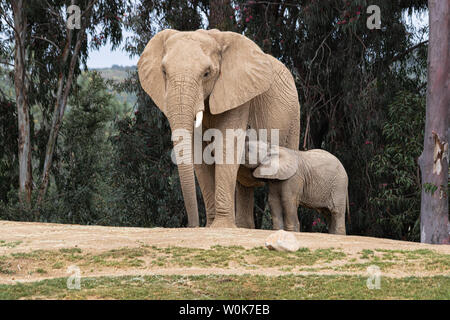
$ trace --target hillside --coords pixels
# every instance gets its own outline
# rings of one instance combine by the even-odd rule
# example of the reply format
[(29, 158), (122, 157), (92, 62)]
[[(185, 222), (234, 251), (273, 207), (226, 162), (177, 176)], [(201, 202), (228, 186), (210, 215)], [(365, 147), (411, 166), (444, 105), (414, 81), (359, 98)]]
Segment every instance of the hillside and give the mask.
[(114, 65), (109, 68), (103, 68), (91, 69), (99, 72), (102, 76), (102, 77), (106, 79), (111, 80), (118, 82), (122, 82), (123, 81), (128, 77), (130, 73), (136, 71), (136, 66), (122, 66)]
[[(116, 85), (117, 84), (123, 83), (125, 79), (129, 77), (132, 73), (136, 71), (136, 66), (122, 66), (114, 65), (109, 68), (104, 68), (92, 69), (90, 70), (99, 72), (104, 79), (113, 81)], [(116, 98), (120, 103), (127, 104), (132, 108), (135, 104), (137, 99), (134, 93), (123, 92), (119, 92), (114, 88), (110, 86), (110, 91)]]

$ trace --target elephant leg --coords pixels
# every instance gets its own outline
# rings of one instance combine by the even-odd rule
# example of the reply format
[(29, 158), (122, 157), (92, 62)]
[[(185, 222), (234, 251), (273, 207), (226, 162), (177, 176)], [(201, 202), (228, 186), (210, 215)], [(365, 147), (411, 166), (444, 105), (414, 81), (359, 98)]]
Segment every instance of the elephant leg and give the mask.
[(345, 218), (345, 205), (331, 211), (331, 222), (329, 228), (329, 233), (333, 234), (346, 235)]
[(271, 214), (272, 218), (272, 229), (275, 230), (280, 230), (284, 228), (283, 219), (283, 210), (282, 208), (280, 196), (274, 192), (275, 191), (269, 189), (268, 201)]
[(240, 228), (248, 228), (253, 229), (255, 228), (255, 224), (253, 211), (254, 203), (254, 188), (250, 187), (244, 187), (241, 183), (237, 182), (236, 189), (236, 226)]
[(217, 115), (214, 121), (215, 123), (214, 127), (222, 133), (223, 138), (221, 147), (222, 153), (222, 161), (219, 161), (218, 149), (215, 149), (215, 158), (216, 162), (215, 167), (215, 217), (211, 227), (215, 228), (228, 227), (236, 227), (235, 220), (235, 199), (237, 176), (242, 154), (244, 150), (245, 135), (247, 127), (249, 111), (249, 102), (239, 107)]
[(216, 164), (215, 171), (216, 182), (215, 189), (215, 201), (216, 213), (211, 227), (216, 228), (232, 228), (236, 227), (235, 220), (235, 199), (236, 178), (238, 167), (238, 165), (224, 164)]
[(200, 164), (196, 164), (194, 167), (197, 178), (202, 194), (205, 205), (207, 222), (206, 223), (206, 227), (209, 227), (212, 223), (214, 219), (215, 213), (215, 178), (214, 180), (215, 175), (214, 171), (215, 171), (214, 165), (208, 165), (204, 163)]
[(298, 217), (297, 210), (297, 206), (292, 199), (283, 199), (282, 203), (284, 215), (284, 230), (288, 231), (292, 231), (299, 232), (300, 230), (300, 223)]

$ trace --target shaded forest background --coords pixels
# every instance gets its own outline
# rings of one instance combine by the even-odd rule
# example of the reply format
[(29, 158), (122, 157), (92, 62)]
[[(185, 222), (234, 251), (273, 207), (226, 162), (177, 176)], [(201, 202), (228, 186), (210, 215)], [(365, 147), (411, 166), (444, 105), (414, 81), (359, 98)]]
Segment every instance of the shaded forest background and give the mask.
[[(270, 1), (190, 0), (137, 0), (132, 3), (109, 0), (99, 1), (94, 9), (95, 27), (86, 29), (81, 52), (75, 66), (76, 80), (73, 84), (54, 152), (48, 189), (42, 202), (36, 202), (52, 120), (52, 99), (59, 69), (56, 58), (62, 48), (43, 40), (62, 41), (67, 30), (62, 24), (57, 32), (49, 32), (45, 20), (36, 8), (26, 12), (31, 34), (26, 43), (27, 48), (32, 154), (33, 194), (30, 205), (19, 201), (17, 145), (18, 132), (14, 90), (12, 31), (5, 25), (1, 26), (0, 65), (0, 219), (123, 226), (162, 227), (186, 226), (187, 220), (176, 167), (170, 160), (171, 144), (169, 123), (140, 86), (135, 68), (114, 67), (108, 70), (87, 70), (86, 61), (90, 49), (98, 48), (109, 41), (115, 46), (121, 45), (132, 56), (140, 54), (151, 37), (162, 29), (192, 30), (212, 27), (242, 33), (254, 41), (265, 51), (285, 63), (295, 77), (301, 107), (301, 125), (300, 150), (322, 148), (334, 154), (341, 160), (349, 175), (350, 218), (347, 222), (347, 233), (352, 234), (418, 241), (420, 221), (420, 174), (417, 160), (422, 150), (425, 115), (427, 44), (427, 27), (415, 28), (410, 20), (413, 14), (427, 12), (427, 0), (368, 1), (364, 0), (274, 0)], [(270, 212), (266, 204), (267, 190), (261, 188), (256, 191), (255, 213), (257, 228), (271, 228)], [(302, 231), (327, 232), (320, 215), (310, 210), (299, 208)], [(366, 7), (374, 3), (381, 8), (381, 29), (368, 30)], [(34, 6), (50, 6), (61, 11), (70, 1), (43, 2)], [(198, 188), (199, 209), (201, 225), (205, 225), (205, 211)], [(8, 2), (1, 1), (2, 12), (8, 12)], [(125, 29), (135, 35), (125, 38), (121, 36)]]

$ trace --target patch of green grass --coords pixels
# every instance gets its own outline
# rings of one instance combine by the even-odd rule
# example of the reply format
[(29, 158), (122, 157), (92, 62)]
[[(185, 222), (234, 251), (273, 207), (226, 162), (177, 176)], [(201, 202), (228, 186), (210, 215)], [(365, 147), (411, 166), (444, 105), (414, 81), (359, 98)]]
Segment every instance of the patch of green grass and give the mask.
[(332, 249), (319, 249), (312, 251), (307, 248), (302, 248), (295, 252), (284, 252), (272, 251), (262, 247), (247, 249), (240, 246), (231, 246), (227, 247), (221, 246), (213, 246), (209, 249), (183, 248), (179, 247), (153, 248), (149, 249), (157, 252), (161, 255), (153, 260), (152, 264), (158, 266), (176, 266), (189, 267), (193, 266), (202, 267), (214, 267), (227, 268), (231, 264), (238, 265), (242, 267), (253, 269), (256, 267), (296, 267), (304, 265), (311, 265), (318, 262), (331, 262), (335, 260), (343, 259), (346, 255), (343, 252)]
[(10, 265), (16, 265), (19, 261), (22, 266), (27, 266), (33, 270), (32, 267), (38, 268), (45, 263), (46, 269), (49, 265), (51, 270), (61, 269), (72, 264), (76, 264), (81, 266), (98, 267), (117, 267), (115, 268), (139, 267), (143, 266), (144, 262), (136, 258), (145, 255), (145, 249), (135, 248), (126, 248), (104, 252), (99, 254), (85, 253), (79, 248), (64, 248), (57, 250), (38, 250), (30, 252), (24, 252), (12, 253), (7, 256), (0, 256), (0, 273), (11, 273), (4, 267)]
[(152, 276), (138, 277), (134, 276), (118, 277), (83, 278), (81, 282), (81, 290), (69, 290), (66, 286), (66, 278), (53, 279), (30, 283), (20, 283), (13, 285), (0, 285), (0, 299), (86, 299), (90, 298), (103, 299), (247, 299), (395, 299), (450, 299), (450, 277), (441, 276), (418, 278), (413, 277), (403, 278), (381, 278), (381, 289), (368, 289), (366, 283), (366, 277), (354, 276), (295, 276), (291, 275), (274, 277), (255, 275), (230, 276), (221, 275), (211, 275), (207, 276)]
[(364, 259), (369, 259), (374, 256), (374, 251), (367, 249), (365, 249), (360, 252), (361, 253), (361, 257), (359, 258)]
[(334, 269), (337, 270), (362, 270), (371, 265), (378, 265), (383, 271), (387, 271), (392, 268), (399, 268), (407, 270), (444, 271), (442, 272), (448, 271), (450, 274), (450, 255), (446, 254), (441, 254), (428, 249), (410, 250), (389, 250), (383, 249), (367, 250), (367, 249), (360, 252), (360, 259), (367, 260), (369, 262), (357, 263), (356, 261), (352, 261), (353, 263), (340, 266)]
[(82, 253), (82, 250), (79, 248), (75, 247), (73, 248), (63, 248), (59, 249), (59, 252), (63, 253), (70, 254)]
[(293, 267), (283, 267), (279, 269), (281, 270), (279, 271), (287, 272), (291, 272), (293, 269)]
[(153, 265), (162, 266), (173, 266), (190, 267), (194, 266), (201, 267), (227, 267), (230, 260), (241, 250), (245, 249), (241, 247), (231, 247), (213, 246), (210, 250), (205, 249), (187, 248), (183, 247), (151, 248), (158, 255), (154, 254), (155, 258), (152, 262)]
[(177, 267), (220, 268), (231, 268), (238, 267), (243, 269), (252, 270), (260, 268), (276, 268), (282, 271), (289, 272), (319, 270), (350, 272), (363, 272), (371, 265), (377, 265), (384, 272), (396, 269), (415, 271), (431, 271), (441, 274), (450, 269), (450, 255), (440, 254), (430, 250), (403, 251), (399, 250), (362, 250), (358, 255), (359, 260), (354, 256), (348, 256), (342, 251), (332, 248), (312, 250), (308, 248), (302, 248), (295, 252), (282, 252), (270, 250), (264, 247), (258, 247), (249, 249), (239, 246), (214, 246), (209, 249), (178, 247), (168, 247), (142, 246), (135, 248), (122, 248), (99, 253), (84, 252), (78, 248), (65, 248), (57, 250), (40, 250), (29, 252), (13, 253), (7, 256), (0, 256), (0, 273), (7, 274), (18, 273), (13, 267), (18, 264), (25, 269), (20, 272), (34, 272), (38, 268), (45, 269), (48, 273), (76, 264), (86, 270), (97, 270), (107, 268), (125, 269), (130, 268), (142, 268), (149, 266), (160, 268)]
[(446, 270), (450, 272), (450, 255), (446, 254), (441, 254), (431, 250), (427, 249), (411, 250), (412, 251), (404, 250), (387, 250), (377, 249), (376, 251), (382, 254), (381, 259), (385, 261), (391, 261), (399, 263), (397, 264), (410, 265), (415, 265), (419, 266), (428, 271), (439, 270)]
[[(37, 250), (30, 252), (25, 252), (11, 253), (11, 256), (18, 259), (37, 259), (44, 258), (44, 255), (49, 255), (47, 254), (52, 252), (51, 251)], [(53, 251), (53, 255), (58, 253), (54, 252)]]
[(36, 273), (43, 274), (47, 274), (47, 271), (41, 268), (39, 268), (35, 270)]
[(137, 258), (146, 256), (147, 250), (143, 248), (122, 248), (112, 250), (102, 253), (94, 255), (90, 254), (85, 255), (83, 258), (85, 261), (80, 265), (85, 266), (93, 266), (116, 267), (142, 267), (145, 262)]
[(3, 247), (14, 248), (21, 244), (22, 242), (23, 241), (18, 241), (8, 242), (4, 240), (0, 240), (0, 247)]
[(335, 260), (339, 260), (343, 259), (347, 256), (344, 252), (338, 251), (332, 248), (324, 249), (319, 249), (312, 251), (307, 248), (302, 248), (295, 252), (281, 252), (268, 250), (262, 247), (259, 247), (248, 250), (250, 256), (255, 256), (257, 260), (252, 263), (254, 264), (266, 267), (275, 267), (288, 265), (297, 267), (313, 265), (317, 263), (329, 263)]
[(337, 266), (332, 268), (333, 270), (338, 271), (362, 271), (367, 270), (367, 268), (373, 265), (377, 266), (379, 267), (381, 271), (387, 271), (392, 267), (396, 266), (397, 265), (393, 262), (368, 262), (364, 263), (350, 263)]
[(10, 275), (15, 273), (15, 271), (11, 268), (11, 264), (9, 263), (1, 262), (0, 260), (0, 274), (3, 274)]

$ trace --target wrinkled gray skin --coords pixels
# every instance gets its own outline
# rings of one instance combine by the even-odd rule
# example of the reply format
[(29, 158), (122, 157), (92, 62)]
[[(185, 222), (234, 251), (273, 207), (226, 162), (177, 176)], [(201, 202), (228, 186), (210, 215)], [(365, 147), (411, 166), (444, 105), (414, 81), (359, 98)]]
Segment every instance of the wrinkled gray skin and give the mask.
[[(320, 149), (316, 149), (308, 151), (297, 151), (282, 147), (270, 148), (263, 142), (251, 141), (246, 143), (247, 154), (245, 166), (253, 170), (253, 177), (267, 181), (269, 185), (269, 202), (273, 223), (273, 229), (283, 229), (287, 231), (300, 231), (300, 225), (296, 211), (299, 205), (316, 210), (325, 214), (330, 233), (345, 235), (345, 213), (348, 208), (348, 179), (345, 169), (339, 160), (330, 153)], [(258, 146), (263, 150), (261, 159), (255, 159), (249, 158), (248, 154), (255, 154)]]

